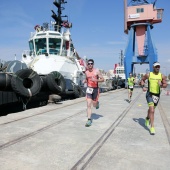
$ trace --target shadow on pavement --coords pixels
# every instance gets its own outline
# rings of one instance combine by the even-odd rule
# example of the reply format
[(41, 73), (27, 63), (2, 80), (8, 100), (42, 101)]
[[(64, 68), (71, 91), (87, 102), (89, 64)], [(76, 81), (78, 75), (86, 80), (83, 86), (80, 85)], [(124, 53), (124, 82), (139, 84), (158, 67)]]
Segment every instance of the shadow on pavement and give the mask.
[(127, 102), (130, 103), (129, 99), (123, 99)]
[(149, 128), (145, 126), (145, 119), (141, 118), (137, 119), (138, 118), (134, 118), (132, 119), (136, 122), (140, 124), (138, 125), (140, 125), (145, 129), (148, 131), (149, 131)]
[(103, 116), (95, 113), (92, 113), (91, 118), (92, 120), (96, 120), (100, 118), (100, 117), (104, 117)]

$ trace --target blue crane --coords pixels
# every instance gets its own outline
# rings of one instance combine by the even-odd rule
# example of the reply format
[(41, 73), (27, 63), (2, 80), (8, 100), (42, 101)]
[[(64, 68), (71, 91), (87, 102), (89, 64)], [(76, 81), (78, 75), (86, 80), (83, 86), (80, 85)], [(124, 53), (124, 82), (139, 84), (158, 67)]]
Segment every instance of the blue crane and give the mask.
[(153, 69), (152, 64), (158, 60), (158, 57), (156, 47), (155, 47), (151, 37), (151, 29), (153, 29), (153, 24), (159, 23), (163, 21), (162, 20), (163, 9), (157, 9), (155, 8), (155, 4), (157, 0), (151, 2), (151, 0), (131, 0), (128, 5), (126, 0), (124, 0), (125, 19), (124, 23), (125, 27), (124, 32), (129, 35), (127, 46), (125, 50), (124, 57), (124, 63), (126, 79), (128, 78), (129, 73), (133, 73), (134, 64), (149, 64), (150, 71), (154, 70)]

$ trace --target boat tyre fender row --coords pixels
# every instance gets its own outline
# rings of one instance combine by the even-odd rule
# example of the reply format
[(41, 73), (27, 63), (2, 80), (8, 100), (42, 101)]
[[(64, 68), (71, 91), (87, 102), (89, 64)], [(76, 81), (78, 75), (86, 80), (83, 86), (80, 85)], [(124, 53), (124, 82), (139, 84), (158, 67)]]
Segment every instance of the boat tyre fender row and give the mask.
[(74, 96), (76, 98), (84, 97), (85, 95), (85, 94), (81, 88), (80, 86), (73, 84)]
[(51, 73), (47, 75), (46, 80), (47, 78), (47, 83), (48, 87), (53, 93), (58, 94), (65, 92), (66, 87), (66, 83), (64, 78), (62, 74), (56, 71), (55, 71), (51, 72)]
[(40, 92), (41, 88), (41, 80), (39, 76), (36, 72), (31, 69), (23, 69), (18, 71), (14, 74), (13, 75), (11, 80), (11, 84), (12, 88), (16, 94), (17, 94), (24, 97), (30, 97), (34, 96)]
[(5, 91), (13, 89), (11, 87), (11, 81), (12, 75), (7, 73), (0, 73), (0, 91)]

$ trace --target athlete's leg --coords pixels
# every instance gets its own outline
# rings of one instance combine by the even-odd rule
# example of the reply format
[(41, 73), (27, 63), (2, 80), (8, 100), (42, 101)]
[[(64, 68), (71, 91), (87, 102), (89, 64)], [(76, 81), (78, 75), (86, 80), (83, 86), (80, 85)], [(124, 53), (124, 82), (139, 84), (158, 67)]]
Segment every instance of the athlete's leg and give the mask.
[(152, 97), (148, 91), (146, 94), (146, 99), (149, 107), (147, 116), (145, 121), (145, 125), (148, 127), (150, 122), (151, 125), (150, 132), (151, 135), (153, 135), (155, 134), (154, 122), (154, 119), (155, 105), (153, 101)]
[(131, 91), (129, 87), (128, 88), (128, 100), (130, 100), (130, 93)]
[(92, 101), (93, 99), (93, 107), (97, 107), (99, 103), (98, 99), (99, 101), (99, 88), (95, 88), (97, 89), (94, 89), (93, 94)]
[(132, 93), (132, 89), (129, 88), (128, 98), (130, 102), (131, 101)]
[(133, 92), (133, 88), (131, 91), (131, 97), (132, 99)]
[(132, 89), (130, 92), (130, 99), (131, 101), (132, 93)]
[(149, 113), (149, 109), (148, 107), (147, 116), (145, 120), (145, 126), (149, 128), (150, 122)]
[(87, 115), (88, 119), (86, 124), (84, 125), (87, 127), (91, 126), (92, 122), (91, 118), (92, 110), (92, 99), (91, 98), (87, 98)]
[(92, 104), (93, 102), (91, 98), (87, 98), (87, 115), (88, 119), (91, 119), (92, 109)]
[(155, 110), (154, 106), (149, 106), (148, 113), (148, 114), (150, 121), (151, 127), (154, 127), (154, 112)]

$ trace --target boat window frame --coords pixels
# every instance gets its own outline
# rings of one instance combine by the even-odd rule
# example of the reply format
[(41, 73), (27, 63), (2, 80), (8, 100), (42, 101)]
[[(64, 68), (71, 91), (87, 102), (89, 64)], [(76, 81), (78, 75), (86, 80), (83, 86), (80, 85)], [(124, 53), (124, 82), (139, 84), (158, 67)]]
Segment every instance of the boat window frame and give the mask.
[[(48, 37), (48, 42), (49, 54), (53, 54), (58, 55), (61, 53), (62, 43), (62, 39), (59, 37), (55, 38), (57, 37), (53, 38), (55, 37)], [(53, 39), (54, 40), (61, 40), (58, 42), (56, 42), (52, 41), (54, 42), (50, 41)], [(59, 45), (56, 44), (59, 43)]]
[[(34, 39), (35, 47), (35, 52), (38, 56), (39, 55), (47, 53), (47, 41), (46, 37), (42, 37), (40, 38), (36, 38)], [(42, 40), (40, 41), (44, 40), (43, 41), (41, 44), (41, 47), (40, 44), (37, 48), (37, 41), (36, 43), (37, 39), (38, 41)]]

